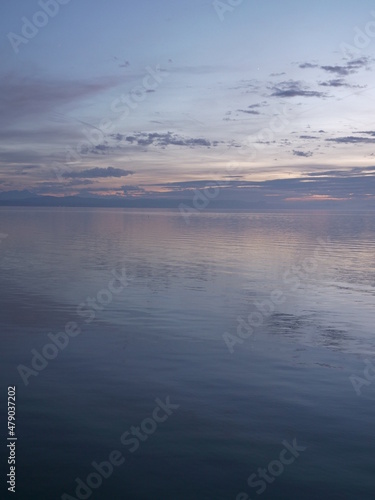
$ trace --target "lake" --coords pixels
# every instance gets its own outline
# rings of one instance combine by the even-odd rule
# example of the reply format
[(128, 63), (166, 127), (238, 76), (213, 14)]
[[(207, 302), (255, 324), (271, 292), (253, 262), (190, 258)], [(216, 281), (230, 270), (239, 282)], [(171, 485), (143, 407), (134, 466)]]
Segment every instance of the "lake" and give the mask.
[(375, 217), (372, 213), (307, 212), (203, 212), (192, 215), (188, 221), (177, 211), (79, 208), (0, 208), (0, 309), (2, 398), (1, 415), (5, 417), (7, 386), (16, 386), (17, 498), (32, 500), (82, 498), (124, 500), (213, 500), (286, 499), (373, 500), (375, 463)]

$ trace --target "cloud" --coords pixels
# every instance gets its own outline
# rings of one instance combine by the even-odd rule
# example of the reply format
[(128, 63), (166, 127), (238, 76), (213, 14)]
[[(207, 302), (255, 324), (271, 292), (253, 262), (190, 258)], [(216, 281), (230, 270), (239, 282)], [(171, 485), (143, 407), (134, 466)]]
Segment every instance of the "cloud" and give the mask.
[(360, 134), (364, 134), (371, 135), (369, 136), (375, 137), (375, 131), (360, 131), (358, 132), (352, 132), (355, 133)]
[(67, 194), (67, 189), (71, 188), (73, 191), (77, 191), (78, 186), (87, 186), (93, 184), (93, 181), (88, 180), (84, 179), (73, 179), (67, 183), (55, 182), (38, 182), (34, 187), (32, 191), (36, 194), (40, 195), (47, 194)]
[(343, 78), (337, 78), (339, 79), (335, 79), (323, 82), (319, 82), (320, 87), (321, 86), (330, 87), (336, 87), (355, 88), (365, 88), (362, 86), (349, 84), (342, 79)]
[(169, 131), (167, 132), (134, 132), (130, 135), (126, 135), (121, 133), (113, 133), (108, 136), (109, 142), (105, 141), (89, 149), (88, 146), (86, 153), (90, 152), (97, 155), (104, 155), (121, 150), (126, 151), (130, 150), (137, 151), (137, 148), (143, 148), (152, 147), (164, 149), (173, 146), (178, 146), (192, 149), (197, 148), (209, 148), (217, 146), (224, 141), (210, 140), (203, 137), (185, 137)]
[(373, 58), (364, 56), (359, 58), (353, 59), (348, 62), (344, 65), (332, 65), (320, 66), (324, 71), (336, 74), (340, 76), (345, 76), (356, 73), (363, 68), (369, 68), (371, 63), (373, 62)]
[[(90, 152), (94, 154), (107, 154), (110, 150), (110, 148), (106, 142), (105, 143), (99, 144), (90, 149)], [(87, 147), (87, 152), (89, 151)]]
[(309, 157), (313, 156), (313, 153), (309, 151), (307, 152), (300, 151), (296, 150), (293, 150), (293, 154), (294, 156), (305, 157)]
[(291, 80), (287, 81), (281, 82), (273, 87), (271, 96), (274, 97), (290, 98), (299, 96), (300, 97), (316, 97), (323, 98), (328, 96), (322, 92), (308, 90), (298, 81)]
[(336, 74), (342, 76), (346, 76), (354, 72), (354, 71), (349, 68), (345, 66), (321, 66), (321, 70), (322, 69), (325, 71)]
[[(306, 62), (299, 64), (299, 68), (303, 69), (307, 69), (318, 68), (326, 72), (330, 73), (339, 77), (344, 77), (356, 73), (362, 69), (365, 68), (369, 69), (372, 62), (373, 62), (373, 58), (364, 56), (362, 57), (356, 58), (349, 61), (344, 64), (328, 65), (320, 65), (313, 63)], [(338, 78), (325, 82), (320, 82), (318, 85), (328, 87), (343, 87), (352, 88), (356, 87), (346, 83), (342, 78)]]
[(33, 172), (41, 169), (41, 166), (39, 165), (17, 165), (14, 169), (14, 165), (13, 168), (14, 171), (15, 169), (15, 173), (21, 175), (26, 175), (26, 176), (30, 175), (30, 172), (34, 173)]
[(120, 82), (119, 78), (112, 78), (110, 77), (94, 79), (89, 81), (59, 80), (46, 79), (42, 80), (13, 74), (7, 74), (0, 77), (0, 95), (5, 96), (6, 94), (6, 99), (2, 99), (0, 103), (0, 113), (5, 123), (25, 117), (37, 115), (39, 118), (41, 114), (48, 112), (59, 106), (70, 104), (76, 101), (101, 92), (117, 86)]
[[(212, 187), (220, 187), (220, 197), (212, 202), (212, 207), (217, 206), (218, 208), (260, 206), (267, 208), (272, 206), (285, 207), (285, 203), (318, 201), (357, 203), (356, 206), (369, 207), (369, 203), (375, 201), (375, 196), (369, 195), (375, 191), (375, 166), (369, 167), (356, 167), (338, 170), (324, 170), (316, 165), (317, 170), (307, 171), (303, 177), (276, 178), (262, 181), (249, 181), (237, 179), (228, 179), (216, 178), (152, 184), (147, 183), (147, 190), (140, 186), (116, 186), (84, 187), (86, 181), (82, 181), (80, 187), (78, 180), (75, 188), (75, 180), (70, 181), (70, 194), (76, 193), (81, 197), (74, 202), (75, 197), (66, 199), (66, 204), (82, 203), (82, 198), (89, 199), (92, 206), (101, 206), (101, 203), (107, 203), (111, 206), (123, 206), (124, 201), (131, 203), (136, 200), (137, 206), (154, 206), (177, 207), (179, 202), (186, 200), (191, 200), (195, 189), (202, 189)], [(47, 194), (62, 194), (66, 193), (65, 183), (39, 183), (33, 190), (34, 195)], [(65, 203), (64, 199), (47, 197), (43, 199), (36, 197), (36, 205), (41, 201), (45, 206)], [(17, 200), (20, 196), (30, 198), (30, 193), (9, 192), (0, 194), (0, 198)]]
[(118, 133), (116, 134), (111, 134), (110, 137), (111, 137), (117, 141), (122, 141), (125, 137), (125, 135)]
[(279, 196), (281, 200), (292, 197), (304, 196), (327, 197), (334, 199), (350, 200), (353, 196), (358, 199), (362, 200), (366, 197), (366, 193), (372, 193), (375, 187), (375, 167), (356, 167), (345, 170), (332, 170), (306, 173), (304, 177), (286, 178), (257, 181), (229, 180), (225, 181), (216, 179), (176, 182), (153, 185), (157, 187), (162, 186), (168, 190), (170, 196), (183, 195), (191, 196), (191, 189), (203, 189), (212, 185), (220, 186), (221, 194), (221, 199), (227, 199), (228, 197), (248, 200), (253, 198), (255, 194), (260, 197)]
[(375, 138), (363, 137), (348, 136), (344, 137), (332, 138), (327, 138), (326, 141), (331, 142), (347, 144), (364, 143), (375, 143)]
[[(140, 146), (155, 146), (164, 148), (168, 146), (179, 146), (192, 148), (199, 147), (206, 147), (217, 146), (220, 141), (213, 141), (203, 138), (187, 138), (171, 132), (161, 133), (153, 132), (155, 133), (137, 132), (127, 136), (120, 136), (128, 142)], [(117, 134), (116, 138), (119, 139), (120, 134)]]
[(122, 68), (126, 68), (130, 66), (130, 62), (127, 60), (126, 59), (123, 63), (119, 64), (119, 67)]
[(112, 167), (103, 168), (95, 167), (97, 168), (88, 169), (80, 171), (76, 171), (68, 172), (64, 173), (62, 176), (66, 178), (101, 178), (116, 177), (118, 178), (134, 174), (135, 172)]
[(309, 69), (318, 67), (318, 65), (317, 64), (307, 63), (301, 63), (300, 65), (299, 63), (299, 68), (304, 69)]
[[(268, 102), (266, 101), (262, 101), (262, 102), (254, 104), (249, 105), (246, 109), (238, 109), (232, 112), (233, 111), (227, 111), (225, 114), (225, 118), (224, 116), (223, 121), (238, 121), (240, 120), (236, 119), (240, 115), (237, 113), (242, 113), (250, 115), (259, 115), (263, 114), (258, 110), (268, 106)], [(235, 118), (231, 117), (233, 116), (237, 117)]]
[(251, 79), (253, 80), (240, 80), (235, 87), (229, 87), (229, 90), (245, 90), (244, 94), (245, 93), (256, 93), (260, 91), (263, 87), (263, 82), (260, 82), (262, 81), (255, 79)]
[(251, 109), (260, 108), (264, 107), (268, 105), (267, 101), (263, 101), (263, 102), (255, 104), (249, 105), (248, 108)]
[(134, 185), (130, 186), (131, 185), (127, 186), (123, 185), (125, 186), (121, 186), (121, 189), (125, 196), (126, 195), (130, 195), (130, 196), (134, 195), (145, 194), (146, 192), (144, 189), (138, 186)]
[(365, 67), (369, 67), (370, 65), (374, 60), (372, 57), (364, 56), (363, 57), (357, 58), (352, 60), (347, 63), (347, 67), (349, 68), (358, 69)]
[(353, 167), (349, 169), (345, 170), (332, 170), (308, 173), (307, 176), (312, 177), (321, 177), (342, 178), (350, 178), (354, 176), (358, 177), (359, 176), (366, 177), (369, 175), (375, 175), (375, 166), (371, 166), (369, 167)]
[(237, 111), (242, 113), (254, 115), (259, 115), (262, 114), (258, 111), (252, 109), (248, 110), (238, 109)]

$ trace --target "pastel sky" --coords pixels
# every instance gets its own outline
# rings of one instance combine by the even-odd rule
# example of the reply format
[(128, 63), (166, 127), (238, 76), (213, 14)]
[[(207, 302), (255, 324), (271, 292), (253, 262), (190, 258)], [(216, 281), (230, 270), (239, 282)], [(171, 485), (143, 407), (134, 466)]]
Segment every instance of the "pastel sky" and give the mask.
[(1, 97), (0, 194), (12, 197), (25, 190), (37, 195), (119, 196), (129, 198), (189, 199), (196, 189), (219, 185), (222, 199), (267, 202), (276, 200), (285, 204), (295, 201), (354, 201), (365, 207), (374, 200), (375, 156), (374, 85), (375, 51), (375, 7), (371, 0), (337, 0), (308, 2), (281, 0), (139, 0), (135, 2), (124, 0), (93, 1), (85, 0), (44, 1), (21, 0), (2, 6), (0, 48), (1, 54), (0, 93)]

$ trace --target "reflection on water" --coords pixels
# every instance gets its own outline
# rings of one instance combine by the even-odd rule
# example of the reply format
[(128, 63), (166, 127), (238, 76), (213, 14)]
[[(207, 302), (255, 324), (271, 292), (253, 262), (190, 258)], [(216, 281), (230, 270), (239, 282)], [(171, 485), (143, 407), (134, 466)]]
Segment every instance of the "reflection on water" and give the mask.
[[(155, 405), (154, 400), (169, 395), (181, 405), (179, 411), (143, 445), (141, 450), (127, 459), (126, 466), (95, 493), (96, 498), (173, 499), (234, 499), (239, 491), (249, 491), (246, 477), (276, 457), (283, 440), (297, 438), (308, 447), (303, 457), (267, 488), (267, 499), (324, 498), (373, 499), (372, 485), (374, 448), (375, 385), (368, 387), (360, 399), (354, 391), (348, 376), (363, 371), (362, 357), (375, 355), (374, 317), (375, 295), (375, 267), (374, 262), (375, 218), (372, 214), (300, 213), (203, 213), (191, 216), (189, 226), (178, 212), (98, 209), (46, 209), (0, 208), (0, 232), (9, 235), (0, 245), (0, 322), (3, 344), (0, 374), (8, 385), (18, 384), (20, 411), (20, 439), (19, 455), (21, 499), (59, 498), (64, 491), (72, 493), (76, 476), (87, 476), (91, 461), (104, 459), (117, 446), (124, 430), (145, 419)], [(20, 363), (30, 365), (31, 349), (42, 349), (49, 333), (61, 332), (68, 321), (78, 322), (83, 334), (71, 339), (68, 347), (24, 388), (16, 368)], [(263, 320), (252, 337), (236, 345), (232, 355), (222, 339), (225, 332), (235, 335), (239, 319), (259, 310), (256, 305), (271, 299), (276, 290), (283, 298)], [(129, 279), (129, 286), (95, 311), (95, 320), (87, 324), (76, 308), (107, 287), (113, 271), (125, 268)]]

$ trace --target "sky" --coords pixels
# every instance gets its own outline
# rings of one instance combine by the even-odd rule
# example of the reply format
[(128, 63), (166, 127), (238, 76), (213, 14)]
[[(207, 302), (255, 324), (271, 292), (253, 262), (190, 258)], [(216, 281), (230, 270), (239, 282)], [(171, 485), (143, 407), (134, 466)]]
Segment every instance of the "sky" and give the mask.
[(374, 120), (375, 88), (375, 8), (373, 2), (341, 0), (306, 2), (296, 1), (214, 0), (109, 0), (105, 2), (82, 0), (19, 0), (2, 6), (0, 48), (2, 65), (0, 71), (0, 199), (18, 199), (23, 196), (47, 196), (91, 198), (114, 197), (126, 200), (167, 200), (171, 203), (197, 199), (198, 193), (217, 203), (288, 207), (300, 203), (307, 207), (332, 206), (370, 207), (375, 201), (375, 127)]

